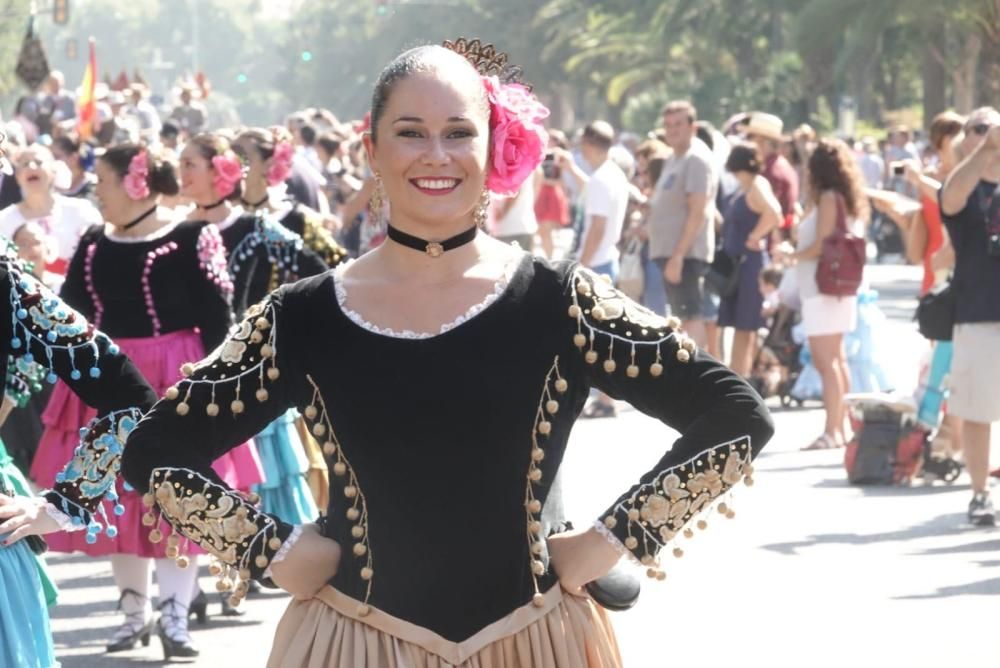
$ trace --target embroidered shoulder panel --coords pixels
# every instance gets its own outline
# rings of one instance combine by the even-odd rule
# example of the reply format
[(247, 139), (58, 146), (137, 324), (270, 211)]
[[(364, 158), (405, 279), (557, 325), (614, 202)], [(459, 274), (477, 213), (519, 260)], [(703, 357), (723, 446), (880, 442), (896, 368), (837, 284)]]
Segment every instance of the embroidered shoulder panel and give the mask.
[(330, 268), (334, 268), (349, 258), (348, 253), (334, 238), (330, 231), (324, 226), (321, 219), (312, 212), (303, 212), (304, 220), (302, 239), (305, 245), (316, 253), (325, 263)]
[(165, 399), (177, 402), (175, 409), (180, 416), (188, 415), (193, 403), (211, 417), (217, 417), (224, 409), (237, 416), (247, 410), (243, 385), (247, 385), (258, 403), (269, 401), (268, 387), (281, 376), (277, 364), (277, 331), (274, 308), (270, 298), (247, 309), (243, 319), (234, 326), (228, 338), (205, 359), (197, 363), (186, 363), (181, 370), (185, 378), (166, 391)]
[[(107, 501), (113, 505), (114, 516), (122, 516), (126, 510), (118, 501), (115, 483), (121, 469), (121, 459), (126, 439), (142, 416), (138, 407), (114, 412), (92, 420), (87, 427), (81, 429), (81, 440), (68, 464), (56, 477), (54, 488), (44, 493), (45, 499), (61, 512), (70, 517), (74, 527), (87, 527), (87, 542), (94, 544), (103, 527), (109, 537), (114, 537), (118, 532), (109, 520), (102, 501)], [(103, 518), (105, 527), (96, 518), (97, 514)]]
[[(749, 437), (742, 437), (733, 441), (713, 446), (680, 464), (655, 473), (648, 483), (637, 486), (629, 495), (612, 507), (602, 520), (605, 527), (644, 565), (652, 567), (651, 576), (659, 575), (657, 554), (683, 531), (687, 538), (693, 534), (685, 527), (698, 515), (714, 505), (724, 516), (731, 518), (736, 514), (721, 497), (742, 481), (748, 485), (752, 484), (752, 453)], [(707, 522), (703, 519), (697, 522), (698, 529), (707, 529)], [(684, 552), (676, 546), (673, 555), (680, 557)]]
[(227, 298), (231, 299), (234, 291), (234, 286), (228, 270), (225, 247), (220, 233), (215, 225), (207, 225), (200, 231), (197, 241), (197, 255), (200, 269), (210, 282), (214, 283)]
[(583, 351), (586, 363), (595, 364), (603, 357), (603, 369), (610, 374), (618, 371), (619, 365), (615, 358), (615, 349), (626, 351), (628, 364), (623, 368), (628, 378), (638, 378), (644, 371), (655, 378), (663, 374), (664, 360), (670, 356), (682, 363), (688, 362), (695, 351), (694, 342), (681, 333), (679, 319), (662, 317), (631, 300), (613, 286), (608, 279), (582, 267), (577, 267), (573, 272), (570, 283), (570, 303), (568, 315), (576, 321), (575, 346)]
[[(0, 255), (0, 263), (10, 276), (9, 300), (12, 335), (9, 345), (14, 355), (19, 357), (27, 364), (36, 363), (47, 369), (46, 380), (52, 384), (58, 379), (53, 369), (57, 361), (66, 361), (71, 370), (70, 379), (80, 380), (84, 373), (95, 379), (101, 376), (101, 356), (99, 342), (107, 344), (107, 354), (118, 355), (119, 348), (80, 314), (64, 303), (27, 270), (23, 262), (10, 254), (9, 248), (7, 253)], [(84, 371), (77, 367), (78, 358), (82, 355), (88, 368)]]

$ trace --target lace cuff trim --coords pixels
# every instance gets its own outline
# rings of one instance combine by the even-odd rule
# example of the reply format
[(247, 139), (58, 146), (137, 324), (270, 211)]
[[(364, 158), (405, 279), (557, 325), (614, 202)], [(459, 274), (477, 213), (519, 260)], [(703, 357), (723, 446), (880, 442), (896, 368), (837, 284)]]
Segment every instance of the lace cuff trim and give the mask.
[(631, 551), (627, 549), (624, 545), (613, 532), (605, 526), (603, 522), (599, 520), (595, 520), (593, 525), (597, 530), (615, 549), (619, 555), (625, 555), (629, 557), (629, 561), (637, 565), (642, 565)]
[(409, 330), (398, 331), (391, 328), (383, 328), (369, 322), (359, 313), (346, 307), (347, 291), (343, 284), (343, 273), (352, 264), (353, 260), (338, 265), (333, 271), (335, 290), (338, 303), (343, 313), (353, 322), (364, 329), (383, 336), (402, 339), (429, 339), (443, 334), (465, 323), (474, 318), (486, 309), (505, 293), (509, 284), (524, 255), (520, 253), (512, 257), (506, 265), (503, 273), (495, 282), (493, 291), (486, 296), (483, 301), (470, 307), (465, 313), (449, 323), (442, 324), (437, 333), (423, 332), (416, 332)]
[(61, 530), (68, 532), (83, 530), (86, 526), (83, 524), (73, 524), (72, 517), (62, 512), (54, 506), (50, 501), (44, 504), (44, 510), (51, 518), (57, 522)]
[(293, 546), (298, 541), (302, 534), (303, 525), (296, 525), (293, 529), (290, 535), (286, 538), (281, 547), (275, 554), (271, 560), (270, 564), (263, 574), (263, 577), (268, 579), (272, 578), (272, 569), (274, 565), (285, 559)]

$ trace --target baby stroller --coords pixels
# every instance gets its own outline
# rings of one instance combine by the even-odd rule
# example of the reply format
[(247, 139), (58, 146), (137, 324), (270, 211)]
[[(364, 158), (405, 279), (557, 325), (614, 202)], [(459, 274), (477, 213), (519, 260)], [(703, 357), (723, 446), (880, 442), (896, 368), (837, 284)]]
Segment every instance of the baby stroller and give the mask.
[(798, 312), (784, 304), (778, 306), (773, 316), (767, 333), (755, 357), (753, 368), (749, 381), (762, 397), (778, 396), (783, 406), (789, 406), (794, 399), (800, 407), (804, 401), (792, 397), (791, 392), (802, 369), (802, 364), (800, 360), (802, 345), (794, 340), (792, 331), (798, 320)]

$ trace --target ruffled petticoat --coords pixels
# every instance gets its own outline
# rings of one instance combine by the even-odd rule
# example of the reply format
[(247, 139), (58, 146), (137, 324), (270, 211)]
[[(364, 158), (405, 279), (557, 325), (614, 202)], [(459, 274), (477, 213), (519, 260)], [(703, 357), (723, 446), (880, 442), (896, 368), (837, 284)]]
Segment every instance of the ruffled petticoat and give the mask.
[[(42, 417), (46, 428), (31, 468), (31, 477), (42, 487), (52, 487), (56, 476), (70, 459), (74, 449), (79, 443), (79, 430), (95, 416), (95, 411), (82, 402), (65, 384), (59, 382)], [(95, 544), (87, 544), (85, 531), (59, 532), (46, 536), (50, 549), (57, 552), (80, 551), (92, 556), (102, 556), (118, 553), (150, 558), (165, 558), (166, 540), (153, 545), (147, 538), (154, 527), (143, 526), (141, 520), (145, 510), (138, 492), (125, 490), (123, 480), (119, 478), (116, 489), (126, 513), (113, 519), (118, 531), (114, 539), (102, 533)], [(184, 363), (201, 360), (205, 355), (200, 336), (193, 330), (184, 330), (156, 337), (115, 340), (118, 344), (160, 396), (181, 378), (180, 369)], [(213, 469), (231, 487), (248, 492), (264, 480), (260, 461), (253, 443), (245, 443), (223, 455), (213, 463)], [(158, 527), (164, 536), (170, 534), (170, 527), (162, 521)], [(201, 550), (191, 543), (190, 554), (201, 554)]]
[(290, 524), (296, 525), (317, 521), (317, 510), (306, 477), (310, 465), (295, 425), (297, 414), (295, 410), (289, 410), (259, 433), (254, 439), (264, 471), (265, 482), (255, 487), (255, 491), (260, 495), (262, 512), (273, 515)]
[(606, 612), (590, 599), (566, 594), (558, 585), (546, 592), (543, 606), (528, 603), (458, 644), (431, 631), (373, 608), (364, 618), (357, 615), (360, 602), (327, 586), (311, 601), (292, 601), (279, 624), (267, 668), (452, 668), (615, 668), (622, 665), (614, 633)]

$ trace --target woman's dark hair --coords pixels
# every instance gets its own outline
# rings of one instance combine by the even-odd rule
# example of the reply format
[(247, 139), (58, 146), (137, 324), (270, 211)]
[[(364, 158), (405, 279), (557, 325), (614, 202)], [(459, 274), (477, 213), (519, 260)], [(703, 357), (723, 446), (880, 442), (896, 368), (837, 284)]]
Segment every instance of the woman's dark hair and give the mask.
[(758, 148), (755, 144), (748, 142), (739, 142), (732, 147), (725, 165), (726, 170), (732, 173), (743, 172), (747, 172), (756, 175), (760, 173), (762, 166), (762, 162), (760, 152)]
[[(212, 133), (204, 132), (196, 135), (190, 138), (188, 143), (195, 146), (202, 158), (211, 163), (213, 158), (231, 149), (231, 142), (228, 136), (218, 133)], [(223, 198), (232, 201), (239, 199), (242, 195), (242, 181), (237, 181), (231, 194)], [(269, 153), (266, 157), (271, 157)], [(273, 153), (273, 144), (271, 150)]]
[(652, 187), (656, 185), (659, 181), (664, 167), (668, 158), (661, 156), (655, 156), (648, 159), (647, 164), (647, 183)]
[(317, 146), (320, 147), (330, 155), (334, 155), (339, 150), (341, 143), (341, 139), (336, 135), (332, 133), (325, 133), (318, 138), (317, 142)]
[(817, 144), (809, 158), (808, 165), (810, 192), (816, 204), (823, 192), (831, 190), (843, 196), (848, 213), (854, 217), (864, 217), (867, 213), (867, 204), (863, 193), (864, 183), (863, 178), (851, 151), (842, 140), (831, 138), (822, 138)]
[(179, 185), (175, 166), (169, 161), (155, 154), (144, 146), (130, 143), (116, 145), (107, 149), (98, 159), (112, 169), (121, 180), (125, 178), (132, 160), (140, 151), (146, 151), (148, 170), (147, 184), (151, 193), (172, 196), (179, 192)]
[(714, 150), (714, 143), (715, 143), (713, 131), (715, 130), (714, 126), (710, 123), (706, 121), (701, 120), (696, 122), (696, 135), (709, 149)]
[(237, 138), (238, 143), (247, 140), (253, 143), (263, 160), (268, 160), (273, 154), (277, 144), (283, 142), (291, 142), (292, 138), (290, 132), (284, 126), (275, 126), (269, 129), (260, 127), (248, 128), (238, 133)]
[(311, 123), (307, 123), (299, 128), (299, 136), (305, 146), (310, 147), (315, 144), (317, 137), (317, 132), (315, 127)]
[(964, 117), (952, 111), (945, 111), (937, 115), (932, 121), (929, 127), (929, 140), (931, 145), (935, 151), (941, 151), (945, 139), (959, 134), (963, 130), (966, 120)]
[[(464, 58), (442, 47), (434, 45), (426, 45), (407, 50), (396, 57), (383, 69), (375, 83), (371, 105), (370, 133), (373, 142), (377, 142), (377, 129), (379, 122), (384, 114), (387, 103), (392, 90), (398, 82), (416, 73), (432, 70), (437, 60), (447, 54), (453, 54), (455, 58), (465, 62)], [(483, 99), (484, 110), (488, 111), (488, 105), (484, 90)]]

